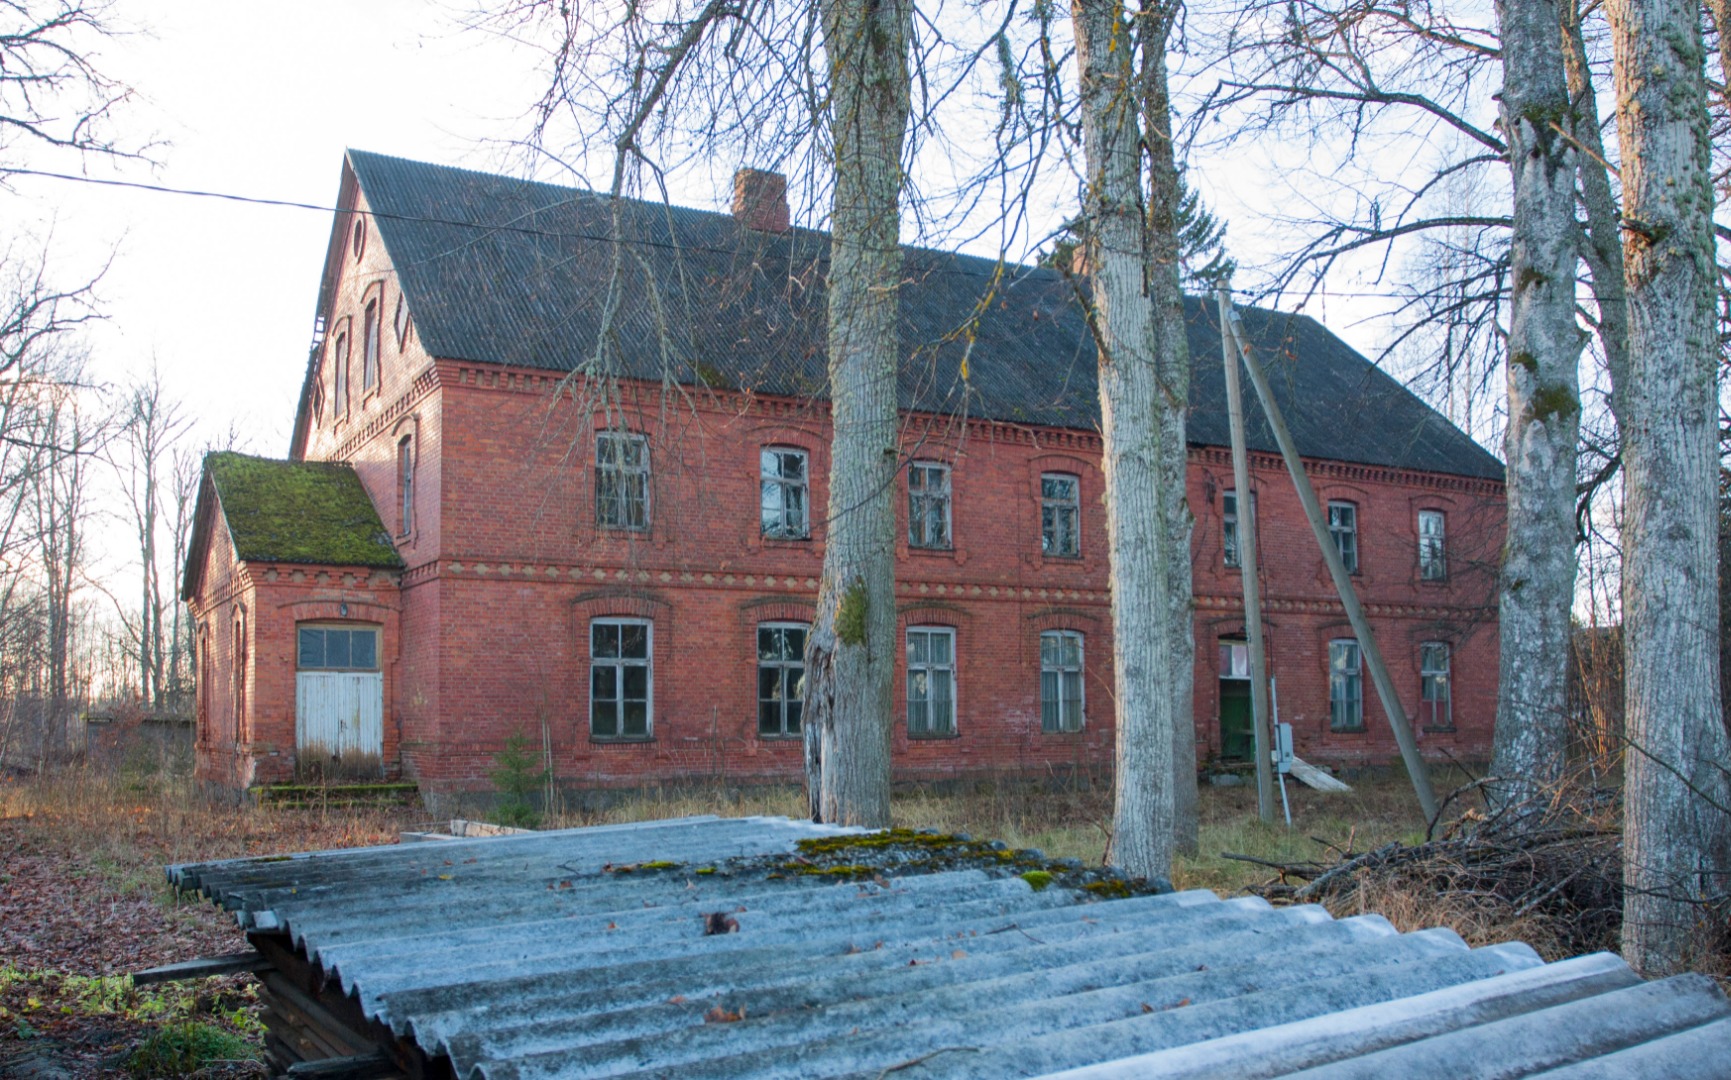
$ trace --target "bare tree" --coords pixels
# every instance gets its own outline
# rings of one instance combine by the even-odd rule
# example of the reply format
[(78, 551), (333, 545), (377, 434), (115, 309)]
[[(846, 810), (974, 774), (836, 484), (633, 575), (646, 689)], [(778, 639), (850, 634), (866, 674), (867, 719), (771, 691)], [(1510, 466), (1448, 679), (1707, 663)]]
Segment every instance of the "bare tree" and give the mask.
[[(1538, 808), (1540, 796), (1564, 775), (1568, 735), (1566, 703), (1574, 601), (1576, 452), (1580, 414), (1578, 366), (1583, 337), (1576, 320), (1576, 271), (1580, 248), (1575, 206), (1577, 145), (1572, 104), (1567, 86), (1562, 17), (1554, 0), (1499, 0), (1503, 79), (1501, 122), (1513, 184), (1507, 375), (1508, 400), (1505, 439), (1507, 529), (1499, 597), (1500, 666), (1493, 775), (1500, 779), (1492, 800), (1506, 806)], [(1510, 817), (1527, 822), (1535, 816), (1518, 810)]]
[[(1088, 274), (1090, 326), (1097, 350), (1113, 616), (1116, 731), (1116, 791), (1110, 858), (1131, 873), (1169, 877), (1174, 845), (1173, 745), (1176, 727), (1192, 718), (1174, 715), (1176, 699), (1165, 680), (1181, 667), (1180, 637), (1170, 625), (1177, 562), (1188, 563), (1188, 546), (1177, 552), (1167, 515), (1171, 504), (1166, 423), (1172, 404), (1162, 378), (1171, 368), (1159, 351), (1170, 344), (1167, 328), (1177, 290), (1176, 246), (1150, 247), (1150, 224), (1159, 214), (1170, 233), (1172, 205), (1151, 209), (1144, 203), (1144, 100), (1163, 101), (1164, 49), (1169, 16), (1159, 8), (1131, 15), (1112, 0), (1078, 0), (1072, 7), (1085, 164), (1083, 231)], [(1182, 397), (1177, 399), (1178, 445), (1182, 448)], [(1152, 285), (1155, 276), (1171, 278), (1167, 289)], [(1164, 162), (1171, 168), (1169, 139)]]
[(116, 35), (112, 4), (103, 0), (0, 0), (0, 177), (21, 146), (33, 145), (109, 157), (139, 157), (148, 149), (125, 142), (115, 130), (115, 114), (132, 96), (132, 90), (105, 73), (95, 61), (94, 49), (101, 40)]
[(32, 491), (42, 584), (46, 676), (44, 730), (44, 753), (53, 758), (64, 750), (73, 698), (74, 598), (85, 568), (85, 547), (91, 460), (102, 439), (102, 421), (83, 406), (79, 374), (74, 370), (65, 372), (45, 393), (39, 430), (46, 446), (47, 466), (39, 471)]
[(1707, 899), (1725, 896), (1731, 881), (1731, 758), (1720, 710), (1717, 573), (1718, 451), (1715, 373), (1720, 359), (1713, 314), (1716, 280), (1703, 45), (1699, 7), (1679, 0), (1614, 0), (1607, 6), (1612, 29), (1624, 206), (1624, 249), (1629, 315), (1629, 369), (1621, 396), (1625, 509), (1623, 588), (1626, 706), (1624, 955), (1636, 969), (1656, 975), (1685, 969), (1703, 942)]
[(899, 468), (897, 372), (899, 352), (900, 203), (903, 153), (910, 113), (909, 55), (912, 30), (913, 0), (826, 0), (820, 5), (830, 80), (830, 130), (835, 166), (828, 301), (828, 355), (832, 432), (828, 527), (815, 621), (806, 642), (806, 785), (813, 820), (885, 828), (890, 824), (890, 743), (896, 658), (894, 480)]
[[(140, 571), (138, 608), (130, 613), (122, 609), (122, 620), (137, 652), (140, 679), (139, 694), (146, 703), (157, 708), (165, 706), (171, 651), (164, 638), (164, 618), (175, 599), (176, 568), (170, 566), (164, 579), (162, 533), (169, 525), (171, 490), (176, 447), (192, 423), (168, 394), (154, 365), (149, 375), (128, 389), (121, 408), (111, 460), (126, 506), (127, 518), (137, 543)], [(173, 540), (168, 550), (177, 550), (179, 540)]]

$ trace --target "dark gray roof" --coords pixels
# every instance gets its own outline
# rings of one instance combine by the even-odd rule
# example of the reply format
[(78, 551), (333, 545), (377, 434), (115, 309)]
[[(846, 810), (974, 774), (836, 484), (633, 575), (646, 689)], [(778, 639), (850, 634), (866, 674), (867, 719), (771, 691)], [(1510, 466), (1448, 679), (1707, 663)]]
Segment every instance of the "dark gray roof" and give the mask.
[[(1617, 956), (1602, 953), (1546, 965), (1520, 942), (1471, 949), (1449, 929), (1400, 933), (1375, 914), (1336, 920), (1318, 906), (1273, 907), (1252, 896), (1223, 901), (1206, 891), (1101, 898), (1057, 880), (1042, 889), (1016, 872), (1033, 853), (1000, 852), (1004, 866), (957, 869), (890, 856), (917, 843), (868, 849), (870, 835), (779, 819), (685, 819), (488, 839), (427, 843), (169, 867), (172, 884), (213, 897), (254, 931), (283, 933), (367, 1017), (434, 1056), (447, 1055), (458, 1078), (601, 1077), (1033, 1077), (1075, 1068), (1077, 1077), (1260, 1077), (1282, 1075), (1385, 1077), (1525, 1076), (1573, 1066), (1567, 1076), (1731, 1076), (1731, 1007), (1711, 980), (1697, 975), (1644, 984)], [(832, 855), (876, 865), (837, 868), (819, 859), (810, 839), (848, 837)], [(717, 911), (737, 932), (706, 933)], [(933, 838), (929, 851), (941, 853), (955, 838)]]
[[(828, 236), (808, 229), (772, 234), (742, 229), (730, 215), (625, 199), (616, 207), (595, 193), (350, 150), (348, 160), (375, 215), (426, 350), (437, 357), (570, 371), (593, 355), (612, 287), (617, 310), (612, 330), (623, 375), (740, 388), (785, 395), (821, 395), (826, 387), (824, 326)], [(1072, 282), (1055, 271), (912, 247), (905, 249), (901, 303), (903, 356), (898, 389), (903, 408), (1045, 426), (1098, 428), (1095, 353)], [(1503, 475), (1496, 458), (1311, 318), (1252, 308), (1242, 312), (1249, 339), (1265, 362), (1300, 449), (1306, 456), (1497, 479)], [(1220, 338), (1213, 304), (1190, 298), (1186, 310), (1194, 370), (1189, 439), (1199, 445), (1227, 445)], [(1247, 408), (1252, 449), (1276, 450), (1253, 399)], [(965, 355), (971, 378), (959, 378)]]

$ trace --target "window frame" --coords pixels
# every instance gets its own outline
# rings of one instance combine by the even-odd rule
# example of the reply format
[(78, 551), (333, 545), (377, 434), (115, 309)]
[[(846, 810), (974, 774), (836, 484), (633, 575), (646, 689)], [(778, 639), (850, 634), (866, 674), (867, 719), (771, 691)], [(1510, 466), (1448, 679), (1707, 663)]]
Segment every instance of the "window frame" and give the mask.
[[(1041, 630), (1040, 639), (1041, 708), (1040, 713), (1042, 734), (1074, 734), (1082, 732), (1086, 724), (1086, 668), (1085, 637), (1084, 632), (1068, 629)], [(1059, 694), (1053, 703), (1057, 706), (1056, 726), (1047, 726), (1046, 677), (1048, 673), (1056, 675)], [(1074, 665), (1064, 662), (1062, 652), (1063, 643), (1073, 639), (1076, 648)], [(1074, 699), (1066, 697), (1062, 691), (1065, 675), (1075, 675), (1076, 695)], [(1048, 637), (1058, 642), (1059, 655), (1057, 663), (1048, 663), (1046, 645)], [(1074, 717), (1066, 717), (1065, 704), (1074, 700)]]
[[(585, 681), (588, 698), (588, 730), (590, 740), (596, 742), (646, 742), (654, 739), (654, 624), (652, 619), (628, 616), (597, 616), (588, 621), (588, 669)], [(645, 654), (639, 663), (636, 657), (597, 657), (595, 650), (595, 630), (602, 626), (642, 626), (645, 630)], [(624, 706), (629, 699), (625, 697), (625, 669), (639, 666), (645, 670), (644, 730), (642, 734), (625, 733)], [(594, 675), (596, 668), (603, 666), (613, 668), (615, 696), (608, 700), (615, 705), (615, 732), (611, 734), (598, 733), (596, 729), (596, 701)]]
[(362, 397), (378, 392), (383, 381), (380, 366), (380, 301), (377, 295), (363, 305), (363, 360)]
[[(950, 551), (954, 549), (952, 508), (953, 492), (953, 469), (949, 464), (941, 461), (920, 460), (910, 462), (907, 472), (908, 521), (907, 542), (910, 548), (919, 550)], [(936, 505), (942, 505), (942, 537), (940, 542), (933, 542), (929, 535), (916, 536), (916, 526), (927, 523), (929, 510)], [(941, 488), (932, 488), (933, 477), (941, 478)], [(921, 478), (917, 492), (914, 481), (916, 474)]]
[[(1364, 709), (1363, 665), (1362, 649), (1356, 638), (1331, 639), (1328, 643), (1329, 706), (1329, 729), (1331, 733), (1357, 733), (1365, 730)], [(1336, 649), (1343, 647), (1351, 647), (1352, 665), (1350, 669), (1340, 666), (1336, 659)], [(1345, 719), (1355, 722), (1343, 722), (1342, 711), (1351, 711), (1353, 716)], [(1355, 694), (1349, 698), (1344, 692), (1348, 688), (1355, 690)]]
[[(904, 721), (909, 739), (935, 739), (958, 737), (957, 698), (957, 638), (955, 628), (941, 625), (909, 625), (904, 632), (904, 663), (906, 667)], [(933, 700), (930, 689), (934, 682), (932, 676), (940, 673), (947, 676), (949, 713), (947, 727), (940, 729), (932, 724), (931, 707)], [(914, 689), (916, 672), (925, 673), (927, 690), (918, 703), (925, 706), (925, 721), (917, 730), (914, 724), (915, 695)], [(943, 664), (930, 660), (930, 641), (934, 637), (948, 641), (949, 660)], [(927, 638), (926, 660), (916, 663), (912, 657), (914, 637), (917, 633)]]
[[(1426, 717), (1425, 728), (1435, 730), (1453, 730), (1452, 705), (1452, 648), (1447, 641), (1421, 641), (1419, 651), (1420, 687), (1420, 714)], [(1440, 652), (1442, 663), (1440, 669), (1429, 666), (1433, 650)], [(1435, 686), (1441, 687), (1440, 697), (1432, 695)], [(1438, 707), (1440, 701), (1440, 716)]]
[[(652, 472), (649, 441), (642, 433), (627, 431), (601, 431), (596, 434), (595, 468), (595, 523), (598, 528), (625, 532), (650, 533), (653, 523)], [(629, 495), (611, 494), (604, 499), (604, 477), (615, 477), (616, 491), (622, 491), (625, 478), (638, 478), (641, 485), (642, 520), (640, 524), (608, 520), (605, 506), (616, 506), (621, 518), (629, 519)], [(624, 464), (623, 457), (617, 455), (612, 463), (603, 463), (601, 447), (608, 443), (638, 446), (641, 451), (641, 465)]]
[[(757, 703), (756, 733), (758, 738), (778, 740), (803, 738), (803, 688), (805, 669), (803, 644), (797, 659), (764, 660), (761, 636), (765, 631), (780, 631), (797, 630), (803, 635), (809, 635), (811, 624), (791, 621), (777, 620), (757, 624), (755, 628), (757, 689), (755, 696)], [(776, 670), (778, 674), (778, 688), (784, 695), (777, 699), (780, 724), (778, 731), (765, 731), (763, 724), (763, 706), (769, 699), (762, 698), (762, 673), (766, 668)], [(787, 721), (787, 707), (795, 699), (789, 691), (788, 681), (796, 670), (799, 690), (800, 717), (796, 728), (789, 731)]]
[[(1242, 540), (1239, 535), (1239, 529), (1242, 519), (1238, 512), (1237, 493), (1235, 489), (1225, 489), (1222, 493), (1222, 525), (1223, 565), (1229, 569), (1240, 569), (1242, 565)], [(1253, 515), (1256, 502), (1256, 492), (1252, 489), (1250, 496)], [(1226, 503), (1230, 498), (1233, 507), (1228, 511)]]
[[(314, 672), (348, 674), (374, 674), (383, 672), (382, 653), (382, 628), (381, 624), (317, 620), (299, 622), (295, 624), (295, 673)], [(373, 639), (373, 662), (370, 666), (350, 665), (329, 665), (323, 664), (308, 666), (303, 663), (303, 649), (300, 635), (305, 631), (360, 633), (369, 634)], [(351, 642), (349, 655), (353, 655)]]
[(412, 533), (414, 518), (414, 490), (416, 467), (414, 437), (413, 433), (406, 433), (398, 441), (398, 481), (399, 493), (398, 508), (401, 515), (399, 537), (407, 537)]
[(344, 329), (338, 331), (332, 346), (333, 396), (333, 420), (341, 420), (348, 416), (350, 401), (350, 388), (348, 383), (350, 346), (346, 323)]
[[(810, 452), (800, 447), (781, 445), (769, 445), (759, 448), (760, 535), (766, 540), (807, 540), (811, 534), (811, 501)], [(765, 458), (769, 455), (775, 455), (779, 467), (783, 455), (797, 455), (801, 462), (801, 476), (795, 480), (778, 474), (773, 476), (767, 474)], [(763, 496), (772, 484), (778, 488), (783, 529), (778, 532), (771, 529)], [(802, 495), (799, 526), (796, 532), (787, 527), (787, 494), (789, 490), (799, 490)]]
[[(1422, 582), (1441, 582), (1447, 580), (1447, 516), (1445, 510), (1426, 508), (1417, 511), (1419, 577)], [(1426, 533), (1426, 520), (1437, 522), (1435, 533)]]
[[(1040, 480), (1041, 555), (1046, 558), (1077, 559), (1081, 558), (1080, 527), (1081, 486), (1079, 474), (1059, 472), (1041, 472)], [(1047, 496), (1047, 481), (1067, 482), (1070, 486), (1070, 497)], [(1070, 550), (1063, 550), (1060, 541), (1067, 537), (1060, 524), (1061, 514), (1065, 509), (1071, 513), (1071, 524), (1067, 535)], [(1052, 529), (1048, 529), (1047, 521), (1048, 511), (1052, 511)]]
[[(1359, 536), (1357, 510), (1358, 504), (1348, 500), (1331, 500), (1327, 504), (1327, 518), (1330, 535), (1334, 542), (1336, 550), (1349, 574), (1359, 574), (1362, 566), (1358, 540)], [(1344, 511), (1348, 518), (1344, 525), (1337, 524), (1337, 511)]]
[(400, 352), (405, 346), (411, 321), (411, 316), (407, 306), (406, 295), (399, 290), (393, 318), (393, 328), (395, 335), (397, 348)]

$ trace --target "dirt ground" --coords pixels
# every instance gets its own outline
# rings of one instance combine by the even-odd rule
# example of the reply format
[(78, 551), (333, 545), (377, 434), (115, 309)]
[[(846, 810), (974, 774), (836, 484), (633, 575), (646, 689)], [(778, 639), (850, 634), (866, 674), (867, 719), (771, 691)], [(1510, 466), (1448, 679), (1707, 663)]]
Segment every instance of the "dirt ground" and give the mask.
[[(250, 975), (133, 988), (127, 974), (144, 968), (243, 949), (246, 945), (232, 918), (202, 901), (178, 897), (167, 889), (162, 868), (171, 863), (395, 842), (400, 831), (433, 825), (418, 808), (280, 808), (218, 805), (195, 797), (185, 779), (120, 777), (73, 770), (49, 778), (0, 777), (0, 1075), (46, 1080), (126, 1075), (129, 1060), (151, 1035), (179, 1025), (198, 1024), (207, 1035), (236, 1037), (235, 1051), (195, 1072), (160, 1068), (156, 1075), (261, 1076), (263, 1067), (246, 1056), (262, 1043)], [(1209, 887), (1228, 894), (1269, 876), (1265, 869), (1218, 857), (1225, 850), (1271, 859), (1316, 858), (1328, 845), (1359, 851), (1395, 839), (1416, 839), (1423, 826), (1404, 781), (1394, 778), (1361, 783), (1351, 795), (1327, 796), (1292, 786), (1293, 829), (1256, 822), (1254, 791), (1247, 787), (1204, 787), (1201, 853), (1178, 861), (1174, 876), (1179, 887)], [(1099, 863), (1110, 827), (1110, 792), (1101, 786), (1050, 786), (981, 782), (964, 791), (905, 790), (894, 801), (897, 824), (940, 828)], [(689, 788), (641, 793), (602, 812), (549, 815), (544, 828), (693, 814), (799, 814), (798, 790)], [(1422, 923), (1427, 912), (1414, 910), (1407, 917)]]

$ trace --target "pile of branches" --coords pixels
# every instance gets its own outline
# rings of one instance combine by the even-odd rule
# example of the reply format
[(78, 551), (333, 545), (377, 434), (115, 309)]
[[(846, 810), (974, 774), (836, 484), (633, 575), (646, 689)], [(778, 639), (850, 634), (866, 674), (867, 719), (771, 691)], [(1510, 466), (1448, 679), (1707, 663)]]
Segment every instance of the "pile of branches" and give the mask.
[[(1337, 913), (1390, 908), (1391, 898), (1402, 898), (1416, 919), (1430, 925), (1452, 925), (1474, 944), (1519, 937), (1554, 957), (1617, 947), (1623, 904), (1621, 835), (1608, 819), (1609, 793), (1576, 791), (1569, 801), (1554, 800), (1544, 807), (1506, 807), (1493, 816), (1472, 808), (1440, 828), (1434, 823), (1421, 844), (1392, 843), (1356, 854), (1350, 837), (1344, 848), (1313, 837), (1331, 857), (1310, 861), (1278, 862), (1225, 852), (1224, 857), (1265, 865), (1279, 872), (1276, 878), (1250, 890), (1276, 903), (1321, 903)], [(1492, 781), (1478, 781), (1451, 794), (1443, 809), (1463, 795)]]

